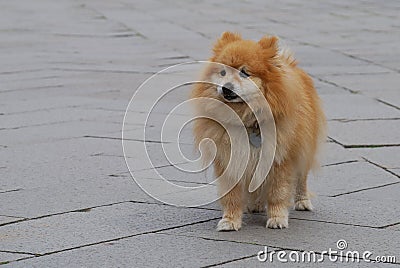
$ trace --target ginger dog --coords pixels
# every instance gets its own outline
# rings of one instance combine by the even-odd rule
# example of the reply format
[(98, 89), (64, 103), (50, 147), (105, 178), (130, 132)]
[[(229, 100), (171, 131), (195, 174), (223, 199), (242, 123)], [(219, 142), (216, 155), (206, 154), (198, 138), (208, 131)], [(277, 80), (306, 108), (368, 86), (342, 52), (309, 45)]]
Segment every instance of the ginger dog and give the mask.
[[(269, 120), (256, 121), (253, 112), (246, 103), (251, 103), (253, 95), (248, 83), (254, 83), (265, 98), (271, 110), (276, 129), (276, 149), (271, 168), (260, 187), (251, 193), (247, 190), (257, 162), (263, 165), (264, 159), (260, 159), (259, 148), (254, 140), (250, 140), (250, 152), (248, 164), (241, 178), (234, 178), (228, 175), (236, 172), (227, 172), (229, 160), (235, 163), (229, 168), (233, 170), (242, 159), (230, 159), (232, 146), (244, 146), (248, 141), (231, 144), (226, 129), (215, 121), (207, 118), (196, 119), (194, 123), (194, 135), (197, 146), (204, 139), (208, 138), (214, 141), (217, 149), (216, 155), (213, 163), (216, 177), (221, 177), (218, 187), (222, 196), (220, 201), (223, 209), (223, 216), (216, 227), (218, 231), (240, 230), (242, 223), (242, 215), (246, 208), (251, 212), (260, 212), (266, 210), (268, 218), (266, 225), (269, 228), (288, 228), (289, 207), (294, 204), (296, 210), (313, 210), (307, 186), (307, 176), (310, 170), (318, 166), (317, 153), (320, 146), (326, 139), (326, 122), (319, 98), (309, 75), (299, 68), (291, 52), (279, 49), (277, 36), (266, 36), (257, 42), (243, 39), (237, 33), (225, 32), (215, 43), (210, 61), (223, 64), (218, 67), (211, 67), (203, 73), (205, 78), (217, 84), (196, 84), (192, 92), (192, 98), (204, 97), (219, 100), (221, 104), (210, 103), (196, 106), (197, 111), (202, 114), (212, 113), (218, 114), (224, 104), (234, 110), (250, 134)], [(229, 66), (237, 70), (233, 72), (223, 65)], [(239, 181), (232, 188), (232, 181)], [(224, 119), (223, 111), (218, 116)], [(230, 190), (223, 196), (225, 189)]]

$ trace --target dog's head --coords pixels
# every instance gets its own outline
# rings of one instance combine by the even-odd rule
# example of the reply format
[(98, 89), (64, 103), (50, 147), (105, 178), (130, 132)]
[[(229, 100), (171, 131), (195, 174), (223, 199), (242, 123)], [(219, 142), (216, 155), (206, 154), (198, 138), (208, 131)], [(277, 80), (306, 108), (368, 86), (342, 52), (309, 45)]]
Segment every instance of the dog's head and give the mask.
[(212, 81), (220, 85), (217, 88), (217, 92), (221, 97), (224, 102), (249, 102), (257, 95), (255, 91), (261, 91), (264, 96), (269, 76), (272, 83), (274, 79), (271, 74), (273, 70), (277, 66), (276, 57), (278, 53), (278, 39), (275, 37), (263, 37), (258, 43), (250, 40), (243, 40), (240, 35), (229, 32), (225, 32), (218, 40), (214, 46), (211, 61), (220, 63), (229, 67), (220, 66), (216, 70), (212, 70), (215, 72), (211, 77)]
[[(252, 112), (249, 107), (250, 104), (253, 109), (264, 110), (265, 104), (266, 99), (274, 116), (286, 113), (288, 98), (284, 83), (285, 77), (285, 71), (282, 67), (282, 57), (279, 51), (278, 38), (274, 36), (265, 36), (258, 41), (245, 40), (238, 34), (230, 32), (224, 32), (214, 45), (213, 50), (213, 54), (209, 61), (221, 64), (210, 64), (204, 73), (206, 81), (212, 82), (210, 85), (204, 85), (194, 90), (194, 97), (205, 97), (218, 99), (232, 108), (243, 120), (247, 117), (251, 117)], [(264, 99), (260, 101), (260, 96)]]

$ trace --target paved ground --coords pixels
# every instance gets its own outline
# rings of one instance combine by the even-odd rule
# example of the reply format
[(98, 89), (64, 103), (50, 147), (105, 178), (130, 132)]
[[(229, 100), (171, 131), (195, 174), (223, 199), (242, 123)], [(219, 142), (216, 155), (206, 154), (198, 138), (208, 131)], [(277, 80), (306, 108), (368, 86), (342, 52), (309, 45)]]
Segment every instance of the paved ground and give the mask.
[[(379, 1), (258, 1), (180, 1), (167, 0), (133, 1), (122, 0), (30, 1), (0, 1), (0, 263), (15, 267), (157, 267), (179, 267), (216, 266), (235, 267), (272, 266), (258, 261), (255, 255), (266, 246), (271, 250), (322, 251), (335, 248), (338, 239), (346, 239), (349, 250), (371, 251), (374, 257), (382, 255), (395, 255), (400, 264), (400, 78), (400, 4), (397, 0)], [(329, 140), (323, 170), (309, 183), (317, 195), (314, 201), (316, 211), (308, 213), (291, 212), (289, 230), (266, 230), (264, 215), (245, 215), (245, 227), (239, 232), (217, 233), (214, 228), (221, 213), (216, 203), (200, 208), (179, 208), (161, 204), (148, 196), (135, 184), (127, 171), (120, 140), (123, 115), (134, 90), (153, 73), (169, 65), (191, 60), (204, 60), (208, 58), (212, 42), (225, 30), (239, 31), (247, 38), (259, 38), (266, 33), (276, 34), (295, 51), (302, 67), (312, 75), (323, 101), (329, 122)], [(393, 266), (397, 265), (360, 263), (360, 267)], [(340, 265), (325, 257), (324, 267)], [(177, 174), (167, 166), (159, 169), (166, 173)], [(292, 266), (308, 267), (310, 265), (297, 263)], [(140, 168), (142, 159), (134, 159)]]

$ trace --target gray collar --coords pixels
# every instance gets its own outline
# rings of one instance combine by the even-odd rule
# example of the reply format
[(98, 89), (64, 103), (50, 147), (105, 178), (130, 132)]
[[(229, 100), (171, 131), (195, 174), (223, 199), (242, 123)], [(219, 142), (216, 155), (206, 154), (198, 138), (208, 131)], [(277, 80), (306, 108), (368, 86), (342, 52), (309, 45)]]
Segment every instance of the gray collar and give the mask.
[(250, 144), (255, 147), (258, 148), (260, 147), (262, 142), (261, 133), (259, 127), (258, 122), (255, 122), (255, 123), (252, 127), (246, 128), (247, 130)]

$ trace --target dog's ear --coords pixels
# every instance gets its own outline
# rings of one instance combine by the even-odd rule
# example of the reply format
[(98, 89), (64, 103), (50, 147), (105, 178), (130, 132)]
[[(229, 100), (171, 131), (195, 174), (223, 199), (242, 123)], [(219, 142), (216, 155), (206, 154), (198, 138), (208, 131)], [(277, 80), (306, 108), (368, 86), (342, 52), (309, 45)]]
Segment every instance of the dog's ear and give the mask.
[(241, 40), (242, 39), (240, 34), (236, 33), (228, 32), (224, 32), (219, 39), (218, 39), (213, 48), (214, 55), (218, 55), (226, 45), (235, 41)]
[(278, 37), (274, 36), (268, 36), (266, 35), (259, 40), (258, 44), (265, 50), (266, 50), (269, 57), (273, 57), (278, 53), (279, 49), (279, 41)]

